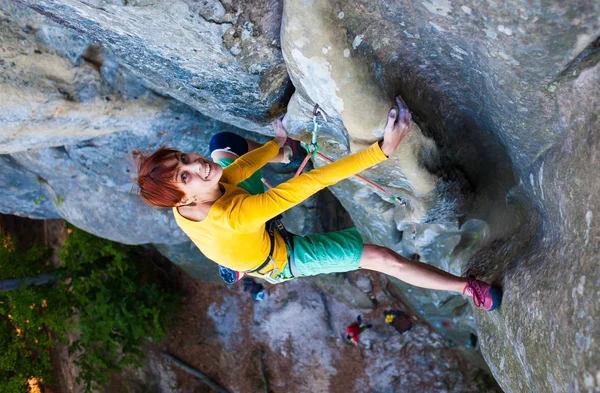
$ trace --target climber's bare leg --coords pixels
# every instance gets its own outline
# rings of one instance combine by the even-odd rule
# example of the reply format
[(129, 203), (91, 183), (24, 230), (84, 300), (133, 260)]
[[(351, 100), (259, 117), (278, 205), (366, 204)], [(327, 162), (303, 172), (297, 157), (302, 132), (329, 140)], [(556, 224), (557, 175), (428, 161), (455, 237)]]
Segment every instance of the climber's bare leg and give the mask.
[(427, 264), (413, 260), (409, 260), (387, 248), (375, 245), (365, 244), (359, 262), (359, 268), (377, 271), (390, 275), (406, 283), (419, 287), (437, 290), (443, 290), (462, 293), (466, 284), (466, 279), (456, 276)]

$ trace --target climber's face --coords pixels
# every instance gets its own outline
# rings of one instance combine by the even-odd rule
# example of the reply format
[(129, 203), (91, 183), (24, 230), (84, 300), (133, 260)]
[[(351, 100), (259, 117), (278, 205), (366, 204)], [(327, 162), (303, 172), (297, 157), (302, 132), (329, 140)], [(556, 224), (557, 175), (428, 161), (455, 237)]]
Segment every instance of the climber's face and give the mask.
[(195, 202), (211, 202), (215, 195), (220, 194), (219, 184), (223, 171), (222, 167), (198, 154), (188, 153), (176, 153), (174, 159), (178, 161), (174, 171), (174, 183), (186, 194), (178, 206), (186, 205)]

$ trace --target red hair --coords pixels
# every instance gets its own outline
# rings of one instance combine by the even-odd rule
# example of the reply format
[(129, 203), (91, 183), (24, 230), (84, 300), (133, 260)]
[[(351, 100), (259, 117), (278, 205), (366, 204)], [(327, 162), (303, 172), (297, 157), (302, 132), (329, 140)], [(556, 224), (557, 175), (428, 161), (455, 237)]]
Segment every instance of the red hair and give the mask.
[[(175, 170), (178, 164), (176, 158), (176, 156), (180, 151), (163, 146), (149, 156), (146, 156), (140, 151), (135, 150), (134, 155), (138, 162), (138, 171), (137, 184), (139, 189), (137, 194), (148, 204), (158, 207), (175, 207), (183, 198), (185, 194), (176, 184), (174, 180)], [(172, 160), (172, 163), (167, 162)]]

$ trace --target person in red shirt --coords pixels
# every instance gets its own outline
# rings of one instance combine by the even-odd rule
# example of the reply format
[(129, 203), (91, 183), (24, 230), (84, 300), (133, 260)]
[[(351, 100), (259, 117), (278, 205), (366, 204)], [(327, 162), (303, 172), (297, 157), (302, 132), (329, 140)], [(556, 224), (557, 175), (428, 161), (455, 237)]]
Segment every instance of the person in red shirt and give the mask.
[(360, 334), (367, 329), (372, 328), (372, 324), (362, 326), (362, 319), (360, 314), (355, 321), (346, 327), (346, 334), (347, 334), (346, 338), (350, 341), (355, 342), (353, 343), (358, 344), (358, 338)]

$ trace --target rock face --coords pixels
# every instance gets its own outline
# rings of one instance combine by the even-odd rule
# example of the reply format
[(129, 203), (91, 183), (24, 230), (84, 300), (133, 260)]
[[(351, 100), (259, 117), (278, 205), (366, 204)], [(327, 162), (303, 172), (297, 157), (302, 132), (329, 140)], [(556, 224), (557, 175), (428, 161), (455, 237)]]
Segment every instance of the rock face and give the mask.
[[(482, 352), (504, 391), (576, 392), (600, 389), (600, 378), (597, 374), (600, 305), (595, 297), (600, 278), (597, 262), (600, 206), (598, 174), (600, 64), (600, 9), (595, 1), (547, 2), (540, 4), (521, 1), (488, 2), (436, 0), (415, 2), (316, 0), (255, 1), (67, 0), (0, 0), (0, 54), (2, 113), (0, 117), (0, 182), (2, 189), (0, 211), (40, 218), (59, 216), (98, 235), (127, 243), (160, 243), (162, 251), (176, 261), (184, 261), (193, 277), (206, 277), (205, 260), (193, 251), (167, 211), (156, 211), (137, 202), (130, 189), (134, 171), (131, 155), (133, 148), (152, 149), (166, 143), (205, 154), (209, 136), (221, 130), (270, 134), (268, 123), (287, 108), (289, 132), (307, 142), (313, 104), (319, 102), (328, 118), (320, 133), (319, 147), (334, 159), (376, 140), (394, 96), (400, 94), (411, 108), (415, 122), (405, 144), (390, 160), (364, 173), (406, 204), (393, 203), (361, 182), (347, 179), (332, 188), (366, 239), (458, 274), (471, 267), (505, 287), (504, 305), (497, 313), (473, 313), (461, 297), (406, 287), (396, 280), (386, 289), (405, 300), (443, 334), (464, 345), (477, 322)], [(310, 206), (301, 213), (310, 217)]]
[[(301, 116), (310, 111), (317, 102), (330, 120), (326, 129), (331, 137), (345, 145), (344, 154), (348, 150), (355, 151), (372, 143), (382, 136), (388, 113), (393, 102), (392, 98), (370, 73), (369, 65), (359, 57), (351, 54), (361, 43), (364, 36), (357, 36), (349, 47), (342, 7), (327, 1), (314, 1), (309, 6), (303, 1), (286, 1), (284, 7), (284, 15), (282, 29), (282, 48), (291, 78), (297, 89), (289, 106), (291, 115)], [(426, 197), (434, 193), (437, 180), (421, 163), (419, 159), (426, 155), (431, 166), (434, 162), (437, 152), (434, 142), (424, 136), (414, 122), (409, 134), (392, 159), (381, 165), (380, 173), (389, 172), (390, 181), (384, 183), (401, 190), (394, 190), (407, 202), (406, 209), (412, 211), (405, 221), (420, 222), (429, 208)], [(294, 124), (290, 121), (292, 129)]]
[(266, 130), (264, 120), (267, 116), (280, 113), (279, 103), (288, 82), (287, 75), (278, 46), (281, 1), (262, 1), (251, 3), (236, 1), (221, 2), (216, 0), (199, 2), (188, 0), (165, 1), (93, 0), (84, 2), (74, 1), (17, 1), (88, 37), (89, 41), (98, 42), (112, 50), (121, 63), (156, 90), (188, 104), (203, 113), (210, 113), (216, 119), (254, 131)]
[[(591, 47), (589, 51), (596, 51), (596, 65), (569, 70), (570, 80), (561, 80), (556, 90), (561, 123), (567, 126), (561, 136), (561, 143), (553, 147), (532, 165), (525, 188), (542, 216), (540, 220), (534, 220), (511, 237), (506, 238), (476, 255), (475, 263), (487, 266), (490, 271), (503, 275), (506, 296), (501, 314), (479, 319), (479, 327), (487, 336), (482, 344), (484, 354), (505, 391), (540, 391), (591, 392), (599, 389), (600, 381), (596, 366), (600, 360), (598, 345), (600, 338), (598, 323), (600, 305), (596, 299), (588, 296), (597, 292), (600, 283), (598, 266), (600, 225), (597, 218), (600, 205), (599, 194), (600, 188), (596, 174), (600, 167), (597, 155), (600, 144), (598, 132), (600, 128), (598, 93), (600, 86), (600, 69), (597, 49)], [(524, 239), (531, 239), (524, 249), (519, 249)]]

